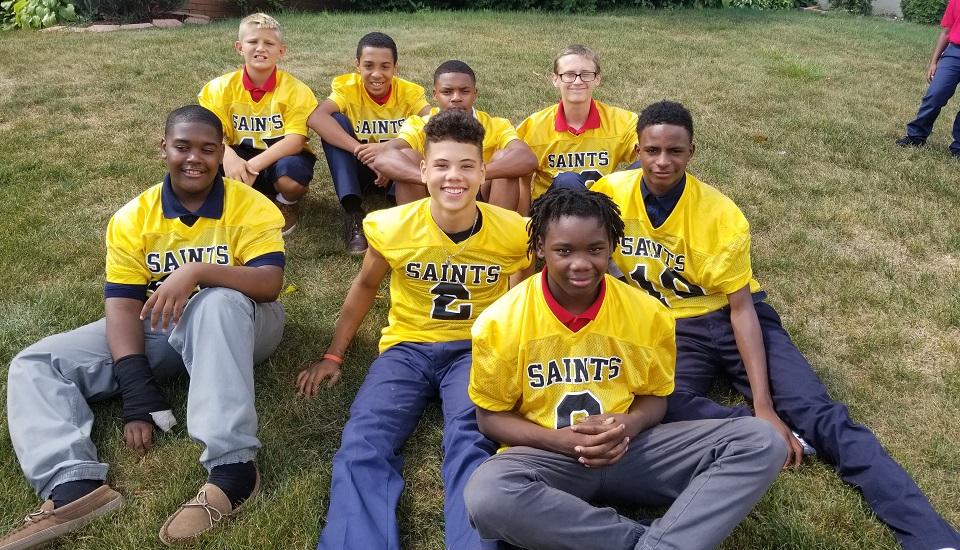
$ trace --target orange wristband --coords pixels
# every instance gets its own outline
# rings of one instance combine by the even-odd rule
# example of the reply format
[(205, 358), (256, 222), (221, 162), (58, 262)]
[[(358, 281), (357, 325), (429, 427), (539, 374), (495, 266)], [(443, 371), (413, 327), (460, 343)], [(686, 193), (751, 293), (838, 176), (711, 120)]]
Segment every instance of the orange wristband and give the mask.
[(339, 366), (342, 365), (343, 361), (342, 357), (334, 354), (328, 353), (323, 354), (323, 359), (328, 359), (334, 362)]

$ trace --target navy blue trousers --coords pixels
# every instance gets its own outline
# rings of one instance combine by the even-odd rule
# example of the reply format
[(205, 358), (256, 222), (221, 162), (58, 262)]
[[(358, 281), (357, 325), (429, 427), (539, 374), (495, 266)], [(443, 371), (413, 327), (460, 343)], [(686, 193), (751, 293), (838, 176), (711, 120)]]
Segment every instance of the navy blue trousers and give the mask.
[[(932, 132), (935, 121), (943, 108), (954, 94), (960, 81), (960, 46), (953, 44), (948, 44), (938, 63), (934, 77), (921, 101), (916, 118), (907, 125), (907, 135), (913, 138), (925, 140)], [(952, 131), (953, 140), (950, 146), (951, 152), (956, 155), (960, 155), (960, 112), (958, 112), (954, 120)]]
[[(358, 160), (351, 151), (347, 151), (321, 140), (321, 145), (325, 155), (338, 199), (342, 202), (346, 196), (362, 197), (363, 193), (377, 188), (375, 184), (376, 174), (367, 166)], [(346, 132), (356, 138), (352, 123), (343, 113), (334, 113), (332, 116)], [(388, 191), (388, 195), (392, 195), (392, 182)]]
[[(814, 447), (821, 458), (834, 465), (843, 480), (859, 489), (876, 516), (890, 527), (905, 550), (929, 550), (960, 545), (960, 536), (933, 508), (907, 472), (890, 457), (870, 430), (852, 420), (845, 405), (831, 400), (825, 387), (787, 334), (776, 311), (763, 301), (755, 305), (761, 328), (767, 357), (769, 382), (775, 410), (784, 421)], [(728, 418), (752, 415), (748, 406), (724, 407), (706, 397), (717, 375), (724, 374), (745, 398), (752, 401), (750, 386), (736, 343), (728, 307), (696, 318), (678, 319), (676, 324), (677, 346), (676, 390), (668, 399), (668, 410), (664, 422), (712, 418)]]
[(496, 445), (480, 433), (476, 423), (475, 408), (467, 392), (471, 363), (471, 341), (463, 340), (443, 343), (403, 343), (390, 347), (374, 361), (350, 409), (350, 416), (342, 435), (341, 446), (334, 458), (330, 500), (325, 527), (317, 546), (318, 550), (361, 550), (400, 549), (400, 541), (396, 518), (396, 507), (404, 485), (401, 473), (403, 462), (400, 450), (416, 426), (427, 404), (436, 397), (440, 397), (444, 421), (442, 478), (444, 483), (444, 504), (446, 548), (459, 550), (496, 549), (496, 542), (483, 542), (469, 522), (463, 498), (463, 489), (473, 471), (496, 451)]

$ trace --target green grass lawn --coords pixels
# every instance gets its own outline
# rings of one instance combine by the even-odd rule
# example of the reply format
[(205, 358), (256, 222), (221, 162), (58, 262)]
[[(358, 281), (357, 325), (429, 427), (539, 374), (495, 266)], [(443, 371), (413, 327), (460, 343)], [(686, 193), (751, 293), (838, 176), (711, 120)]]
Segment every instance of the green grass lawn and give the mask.
[[(925, 85), (923, 74), (938, 29), (880, 19), (811, 14), (702, 10), (624, 13), (586, 17), (535, 14), (451, 13), (283, 16), (289, 53), (282, 66), (326, 97), (332, 76), (351, 70), (356, 40), (370, 30), (385, 30), (400, 43), (400, 75), (427, 86), (434, 67), (450, 57), (466, 60), (479, 74), (480, 108), (516, 122), (558, 98), (548, 79), (553, 54), (569, 42), (584, 42), (601, 53), (604, 79), (598, 98), (634, 110), (663, 97), (684, 102), (694, 112), (698, 152), (691, 169), (735, 199), (754, 226), (754, 269), (789, 330), (836, 398), (847, 403), (854, 418), (871, 427), (893, 456), (909, 470), (937, 508), (953, 525), (960, 525), (960, 210), (960, 166), (946, 151), (956, 100), (945, 112), (925, 150), (901, 150), (891, 144), (914, 114)], [(8, 33), (0, 36), (0, 236), (0, 389), (6, 389), (6, 366), (17, 351), (45, 336), (101, 317), (105, 225), (115, 209), (163, 176), (158, 147), (164, 117), (170, 109), (192, 101), (204, 82), (239, 66), (233, 48), (236, 20), (203, 27), (104, 34)], [(374, 355), (388, 303), (380, 299), (356, 338), (345, 363), (343, 383), (310, 402), (294, 397), (293, 382), (299, 368), (325, 351), (339, 306), (359, 262), (341, 251), (339, 211), (325, 164), (319, 163), (301, 228), (289, 240), (288, 283), (297, 289), (282, 296), (289, 318), (281, 350), (257, 370), (264, 495), (255, 508), (197, 546), (205, 548), (308, 548), (314, 545), (327, 509), (331, 462), (350, 403)], [(122, 511), (67, 538), (62, 548), (150, 548), (160, 546), (156, 533), (167, 514), (194, 492), (205, 475), (183, 425), (157, 439), (155, 451), (140, 459), (122, 449), (118, 402), (94, 406), (98, 419), (94, 433), (103, 461), (111, 463), (111, 482), (129, 498)], [(851, 487), (842, 484), (829, 467), (815, 460), (781, 477), (723, 548), (846, 549), (896, 548), (895, 541)], [(405, 449), (407, 487), (399, 509), (404, 548), (443, 548), (439, 412), (432, 408)], [(11, 528), (38, 502), (24, 481), (4, 428), (0, 433), (0, 530)], [(179, 418), (185, 415), (185, 383), (167, 386)]]

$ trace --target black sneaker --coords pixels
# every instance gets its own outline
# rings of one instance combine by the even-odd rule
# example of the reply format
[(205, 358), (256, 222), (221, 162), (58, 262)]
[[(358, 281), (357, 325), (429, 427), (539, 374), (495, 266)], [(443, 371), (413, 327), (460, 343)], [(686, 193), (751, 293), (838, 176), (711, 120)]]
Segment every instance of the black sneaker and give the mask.
[(368, 244), (363, 231), (362, 222), (366, 212), (360, 211), (353, 213), (344, 213), (344, 240), (347, 251), (352, 254), (362, 254), (366, 251)]
[(926, 141), (925, 139), (908, 136), (903, 136), (895, 141), (895, 145), (902, 147), (921, 147), (925, 145)]

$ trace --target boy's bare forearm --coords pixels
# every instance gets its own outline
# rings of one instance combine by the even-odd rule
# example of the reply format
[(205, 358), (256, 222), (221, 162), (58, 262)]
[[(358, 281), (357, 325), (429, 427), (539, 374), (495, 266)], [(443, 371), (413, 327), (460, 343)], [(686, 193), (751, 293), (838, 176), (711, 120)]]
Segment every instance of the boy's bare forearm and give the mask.
[(491, 411), (477, 407), (477, 414), (478, 427), (482, 433), (492, 440), (508, 446), (527, 446), (567, 455), (572, 457), (574, 453), (573, 445), (564, 445), (563, 440), (563, 430), (557, 430), (545, 428), (524, 418), (512, 411)]
[(767, 408), (772, 409), (773, 405), (770, 393), (765, 350), (761, 330), (748, 286), (733, 294), (729, 295), (731, 308), (730, 312), (732, 325), (738, 350), (740, 353), (752, 392), (754, 409)]
[(232, 266), (195, 262), (186, 264), (179, 269), (187, 268), (195, 270), (193, 274), (197, 284), (203, 287), (221, 287), (237, 290), (256, 302), (262, 303), (276, 300), (281, 290), (283, 279), (283, 267), (268, 265), (256, 267), (244, 266)]
[(111, 354), (114, 360), (130, 355), (145, 353), (143, 326), (139, 316), (143, 305), (142, 301), (130, 298), (113, 297), (105, 299), (106, 339)]
[(248, 167), (255, 172), (259, 172), (271, 166), (284, 157), (299, 154), (303, 149), (307, 139), (303, 136), (298, 134), (288, 134), (263, 151), (252, 158), (248, 162)]
[(937, 64), (948, 44), (949, 29), (941, 29), (941, 33), (939, 35), (933, 51), (930, 63), (933, 64)]
[(486, 179), (517, 178), (531, 175), (536, 169), (538, 165), (538, 161), (535, 155), (525, 143), (520, 140), (514, 140), (486, 165)]
[(360, 271), (351, 284), (334, 327), (334, 334), (326, 352), (342, 357), (374, 302), (381, 282), (389, 271), (389, 265), (383, 257), (371, 247), (367, 251)]
[(334, 146), (347, 151), (353, 154), (360, 142), (344, 130), (336, 120), (331, 115), (337, 111), (335, 105), (330, 106), (330, 100), (324, 100), (313, 112), (308, 119), (308, 127), (318, 134), (322, 140)]
[[(372, 168), (389, 179), (395, 182), (422, 185), (422, 180), (419, 166), (415, 163), (398, 148), (388, 146), (378, 155), (372, 166)], [(401, 141), (398, 137), (390, 142)], [(413, 151), (408, 146), (407, 151)]]

